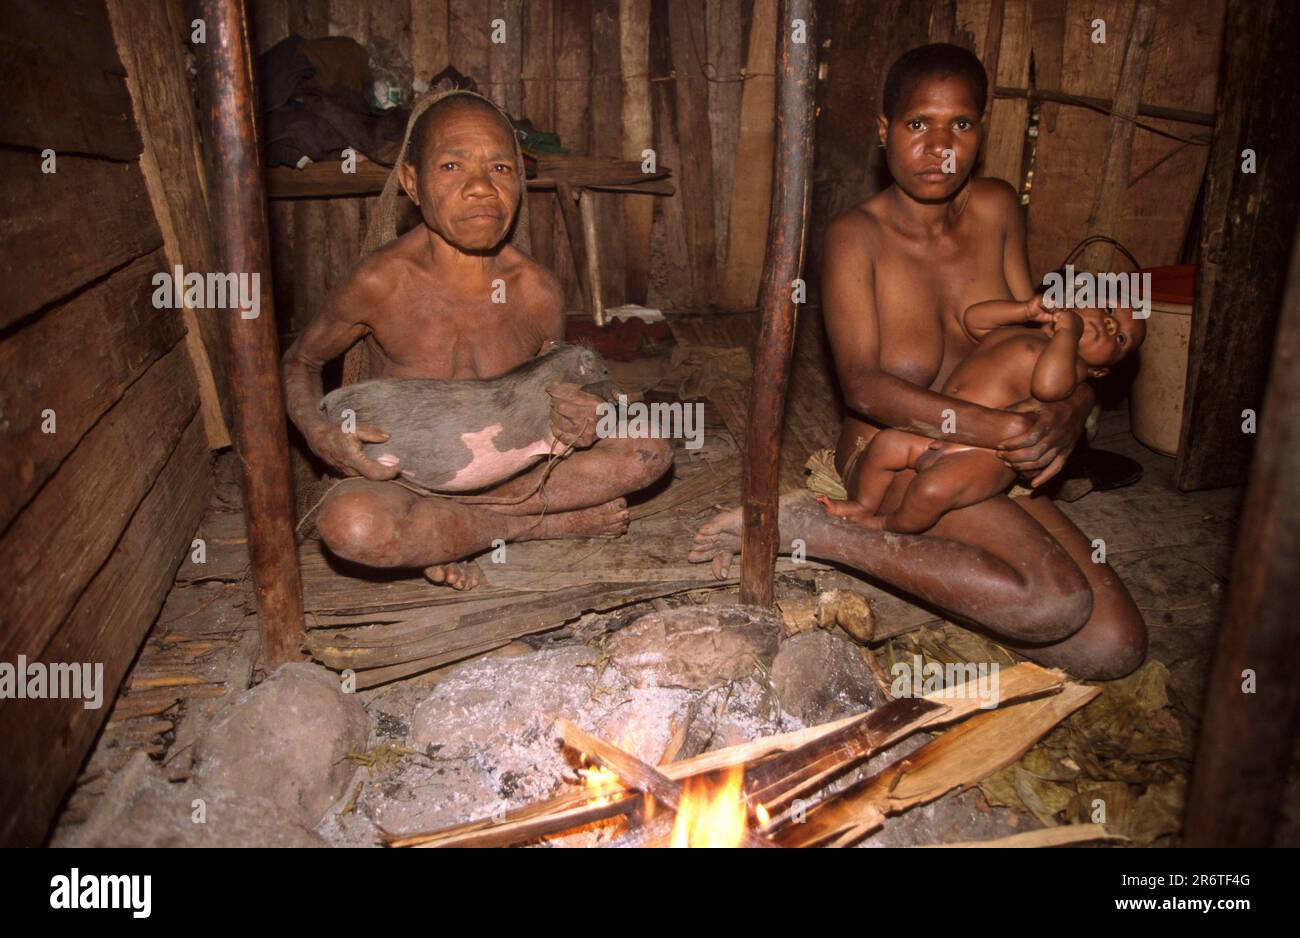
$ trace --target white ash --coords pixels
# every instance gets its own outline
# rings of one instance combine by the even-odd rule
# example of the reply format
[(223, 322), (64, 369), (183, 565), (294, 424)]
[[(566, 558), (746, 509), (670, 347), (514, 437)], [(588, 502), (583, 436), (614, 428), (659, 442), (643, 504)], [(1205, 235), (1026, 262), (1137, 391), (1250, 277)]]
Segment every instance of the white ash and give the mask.
[[(343, 798), (317, 829), (333, 845), (360, 846), (378, 842), (380, 828), (392, 834), (418, 833), (489, 816), (578, 789), (576, 773), (559, 745), (553, 723), (559, 716), (653, 764), (658, 763), (678, 730), (697, 751), (711, 750), (804, 726), (800, 721), (780, 710), (762, 669), (756, 667), (749, 676), (700, 691), (680, 687), (636, 686), (592, 645), (560, 645), (512, 657), (482, 658), (440, 674), (362, 693), (372, 722), (371, 746), (399, 744), (417, 752), (401, 758), (399, 767), (369, 775), (361, 768), (348, 792), (365, 783), (351, 811), (343, 815), (351, 796)], [(613, 824), (561, 838), (564, 842), (595, 843), (609, 838)], [(405, 739), (395, 738), (400, 730), (408, 731)]]

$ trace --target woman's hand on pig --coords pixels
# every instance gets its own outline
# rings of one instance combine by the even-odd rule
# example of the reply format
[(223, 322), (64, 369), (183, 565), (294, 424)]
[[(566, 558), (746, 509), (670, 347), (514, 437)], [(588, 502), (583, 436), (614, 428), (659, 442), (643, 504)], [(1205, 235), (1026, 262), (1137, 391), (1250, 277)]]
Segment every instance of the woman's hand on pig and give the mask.
[(1081, 419), (1070, 400), (1045, 403), (1030, 399), (1008, 408), (1029, 418), (1031, 422), (1027, 432), (1003, 441), (998, 448), (998, 453), (1005, 463), (1016, 471), (1031, 478), (1030, 486), (1037, 487), (1048, 481), (1058, 473), (1077, 444), (1083, 430), (1086, 413)]
[(550, 430), (552, 436), (560, 445), (584, 448), (593, 445), (597, 437), (597, 427), (599, 419), (597, 408), (605, 402), (599, 398), (585, 392), (575, 384), (562, 382), (548, 386), (546, 390), (551, 399)]
[(381, 443), (388, 440), (389, 434), (377, 428), (357, 423), (354, 433), (345, 433), (342, 428), (331, 423), (323, 423), (307, 436), (307, 442), (318, 456), (337, 471), (349, 476), (359, 476), (378, 481), (396, 478), (402, 472), (399, 464), (387, 465), (370, 459), (364, 453), (362, 443)]

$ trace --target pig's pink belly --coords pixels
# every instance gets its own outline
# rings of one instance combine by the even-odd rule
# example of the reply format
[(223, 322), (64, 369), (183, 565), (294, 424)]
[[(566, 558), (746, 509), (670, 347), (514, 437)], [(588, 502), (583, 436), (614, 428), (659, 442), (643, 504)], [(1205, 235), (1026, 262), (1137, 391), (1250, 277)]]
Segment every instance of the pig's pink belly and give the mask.
[(462, 440), (471, 452), (472, 458), (469, 464), (458, 471), (454, 478), (446, 482), (437, 482), (435, 491), (444, 492), (460, 492), (477, 490), (497, 483), (509, 478), (550, 452), (552, 443), (547, 439), (541, 439), (518, 448), (501, 451), (494, 443), (494, 439), (503, 431), (501, 425), (495, 425), (476, 432), (462, 435)]

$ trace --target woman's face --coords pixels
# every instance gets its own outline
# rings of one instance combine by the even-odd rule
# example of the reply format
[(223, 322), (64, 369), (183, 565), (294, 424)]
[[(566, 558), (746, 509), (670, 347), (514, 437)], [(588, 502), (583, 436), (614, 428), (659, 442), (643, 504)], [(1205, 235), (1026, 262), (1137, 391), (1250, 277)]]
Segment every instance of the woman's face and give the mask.
[(951, 198), (963, 185), (973, 169), (983, 139), (984, 129), (974, 96), (967, 82), (956, 76), (922, 78), (915, 84), (892, 121), (878, 117), (879, 132), (886, 147), (887, 165), (896, 184), (913, 199), (924, 202), (940, 202)]
[(438, 116), (438, 123), (430, 129), (419, 171), (408, 163), (402, 164), (399, 177), (408, 194), (419, 207), (424, 223), (449, 243), (465, 251), (484, 251), (494, 249), (505, 239), (521, 199), (523, 184), (515, 158), (514, 141), (500, 119), (480, 109), (460, 106)]

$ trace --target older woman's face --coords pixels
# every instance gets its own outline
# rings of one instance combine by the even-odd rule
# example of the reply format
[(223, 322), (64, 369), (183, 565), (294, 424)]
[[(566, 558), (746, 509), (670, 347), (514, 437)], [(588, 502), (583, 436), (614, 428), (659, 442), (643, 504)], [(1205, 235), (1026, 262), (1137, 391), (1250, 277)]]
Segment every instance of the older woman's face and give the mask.
[(957, 76), (923, 78), (915, 84), (892, 121), (882, 116), (878, 119), (879, 132), (886, 145), (887, 164), (895, 183), (906, 193), (919, 201), (933, 202), (946, 200), (961, 188), (973, 169), (983, 137), (982, 117), (968, 83)]
[(508, 232), (521, 198), (522, 182), (516, 163), (513, 138), (500, 120), (478, 108), (459, 107), (449, 110), (430, 131), (418, 173), (408, 164), (402, 167), (402, 182), (419, 206), (424, 222), (451, 244), (463, 250), (482, 251), (498, 247)]

